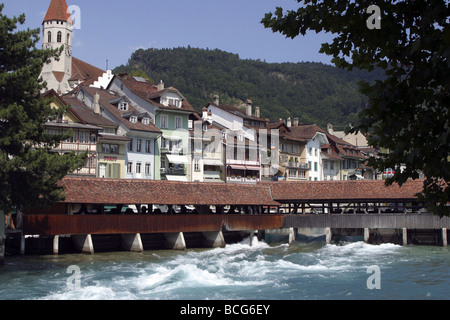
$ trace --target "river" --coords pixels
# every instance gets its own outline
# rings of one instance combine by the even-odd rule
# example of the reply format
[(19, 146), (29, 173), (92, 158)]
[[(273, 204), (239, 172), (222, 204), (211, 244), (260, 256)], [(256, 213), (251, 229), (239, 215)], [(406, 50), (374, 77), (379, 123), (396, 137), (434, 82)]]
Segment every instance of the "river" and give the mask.
[(54, 256), (18, 256), (6, 257), (4, 266), (0, 267), (0, 300), (301, 300), (410, 300), (414, 299), (447, 300), (450, 295), (450, 253), (448, 247), (430, 246), (401, 246), (392, 244), (372, 245), (359, 241), (328, 244), (322, 241), (295, 242), (290, 245), (279, 243), (271, 244), (255, 239), (250, 247), (248, 238), (237, 244), (229, 244), (226, 248), (204, 249), (189, 249), (185, 251), (146, 251), (142, 253), (122, 252), (98, 253), (93, 255), (73, 254)]

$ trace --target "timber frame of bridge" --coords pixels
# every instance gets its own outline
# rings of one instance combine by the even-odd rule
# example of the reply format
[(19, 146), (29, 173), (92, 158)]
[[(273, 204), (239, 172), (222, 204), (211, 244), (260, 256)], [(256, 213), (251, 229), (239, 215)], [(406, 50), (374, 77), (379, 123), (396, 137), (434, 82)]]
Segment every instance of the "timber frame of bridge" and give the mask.
[[(450, 217), (439, 218), (427, 212), (425, 204), (420, 202), (417, 197), (423, 186), (423, 181), (419, 180), (407, 182), (401, 187), (396, 185), (386, 186), (384, 181), (376, 180), (312, 182), (265, 182), (254, 185), (223, 183), (195, 183), (139, 180), (121, 180), (90, 178), (65, 178), (61, 183), (65, 188), (65, 199), (48, 210), (34, 210), (23, 215), (22, 238), (29, 235), (54, 238), (54, 253), (58, 251), (58, 236), (70, 235), (84, 252), (93, 252), (91, 235), (119, 234), (129, 250), (143, 251), (141, 234), (164, 234), (170, 248), (181, 249), (186, 248), (183, 232), (202, 232), (206, 245), (215, 246), (225, 246), (222, 231), (241, 231), (270, 230), (299, 228), (364, 229), (365, 233), (370, 229), (402, 229), (404, 241), (406, 229), (442, 229), (442, 244), (447, 245), (447, 229), (450, 225)], [(122, 207), (132, 205), (136, 209), (123, 212)], [(161, 212), (157, 205), (166, 207), (167, 212)]]

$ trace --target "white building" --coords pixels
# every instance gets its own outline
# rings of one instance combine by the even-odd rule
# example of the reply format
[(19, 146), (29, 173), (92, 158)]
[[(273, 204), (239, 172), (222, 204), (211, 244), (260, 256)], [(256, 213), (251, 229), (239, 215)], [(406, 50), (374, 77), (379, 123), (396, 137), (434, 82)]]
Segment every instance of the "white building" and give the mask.
[(134, 179), (148, 179), (152, 180), (157, 179), (156, 168), (157, 167), (155, 158), (157, 142), (162, 133), (154, 124), (154, 120), (153, 116), (147, 113), (141, 113), (136, 110), (129, 99), (125, 96), (121, 96), (111, 91), (90, 87), (82, 86), (78, 94), (78, 98), (82, 100), (89, 106), (104, 117), (118, 124), (117, 134), (126, 137), (130, 140), (127, 144), (125, 156), (125, 178)]

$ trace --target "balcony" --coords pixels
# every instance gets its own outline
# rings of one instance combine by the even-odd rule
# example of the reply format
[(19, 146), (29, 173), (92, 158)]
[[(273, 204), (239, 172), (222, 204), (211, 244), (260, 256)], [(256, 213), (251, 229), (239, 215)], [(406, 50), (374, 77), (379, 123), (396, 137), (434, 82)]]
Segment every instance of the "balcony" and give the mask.
[(52, 150), (61, 152), (66, 151), (76, 151), (83, 152), (87, 151), (92, 152), (96, 152), (97, 146), (96, 144), (87, 144), (79, 143), (61, 142), (57, 147)]
[(170, 175), (186, 175), (186, 169), (184, 168), (161, 168), (160, 170), (161, 174)]
[(292, 161), (289, 161), (287, 166), (293, 168), (295, 168), (305, 170), (310, 170), (309, 163), (304, 163)]

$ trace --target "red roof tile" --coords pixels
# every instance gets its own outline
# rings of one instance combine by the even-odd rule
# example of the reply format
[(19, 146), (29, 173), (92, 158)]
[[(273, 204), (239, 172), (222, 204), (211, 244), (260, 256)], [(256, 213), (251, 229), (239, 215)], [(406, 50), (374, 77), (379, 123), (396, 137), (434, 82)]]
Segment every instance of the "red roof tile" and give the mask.
[(67, 4), (65, 0), (51, 0), (50, 4), (43, 22), (52, 20), (67, 21), (71, 23), (73, 23), (71, 16), (69, 12)]
[(422, 192), (423, 188), (423, 180), (408, 181), (400, 187), (396, 184), (387, 187), (384, 180), (348, 180), (346, 181), (324, 181), (302, 182), (281, 182), (273, 183), (269, 182), (264, 184), (270, 185), (273, 198), (277, 201), (287, 200), (308, 201), (324, 201), (328, 200), (332, 201), (359, 200), (416, 199), (416, 194)]
[(146, 180), (111, 179), (89, 178), (74, 178), (68, 177), (63, 179), (61, 183), (65, 188), (65, 203), (108, 204), (148, 204), (171, 205), (268, 205), (277, 206), (279, 204), (271, 199), (269, 186), (264, 186), (220, 183), (195, 183), (168, 181)]
[(92, 80), (92, 82), (97, 80), (98, 78), (102, 76), (105, 71), (101, 69), (87, 63), (81, 60), (74, 57), (72, 59), (72, 76), (70, 80), (73, 81), (81, 81), (83, 82), (87, 80)]

